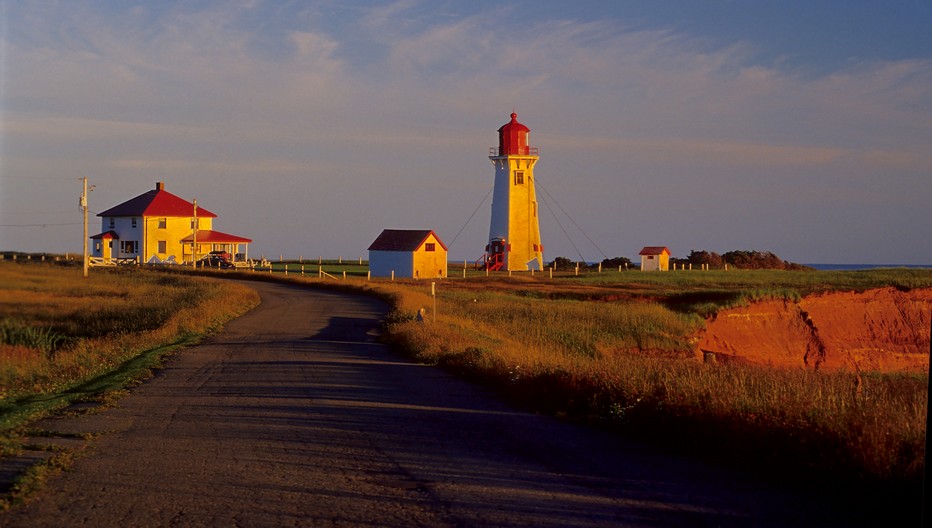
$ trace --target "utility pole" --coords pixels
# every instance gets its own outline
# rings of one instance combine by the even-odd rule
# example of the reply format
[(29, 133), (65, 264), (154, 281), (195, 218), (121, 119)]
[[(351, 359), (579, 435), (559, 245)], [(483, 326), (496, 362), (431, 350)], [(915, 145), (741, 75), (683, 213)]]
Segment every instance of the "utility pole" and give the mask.
[[(87, 176), (82, 178), (83, 186), (82, 193), (80, 197), (79, 204), (83, 214), (83, 277), (88, 277), (89, 262), (88, 245), (88, 204), (87, 197), (88, 193)], [(93, 185), (90, 189), (93, 190)]]
[(193, 230), (192, 261), (192, 266), (196, 268), (197, 264), (197, 234), (198, 230), (197, 207), (197, 202), (196, 197), (193, 201)]

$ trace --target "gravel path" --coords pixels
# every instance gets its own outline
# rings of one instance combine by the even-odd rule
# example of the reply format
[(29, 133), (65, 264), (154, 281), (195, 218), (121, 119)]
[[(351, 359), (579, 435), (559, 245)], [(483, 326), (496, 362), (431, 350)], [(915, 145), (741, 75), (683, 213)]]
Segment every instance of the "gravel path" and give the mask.
[(836, 520), (811, 501), (726, 471), (594, 431), (511, 409), (478, 388), (455, 379), (437, 369), (406, 362), (375, 341), (375, 329), (388, 308), (374, 299), (269, 283), (253, 283), (263, 299), (259, 308), (229, 324), (220, 336), (177, 354), (157, 376), (118, 402), (116, 407), (96, 415), (45, 421), (42, 426), (51, 431), (98, 433), (70, 470), (51, 478), (43, 490), (21, 507), (0, 514), (0, 526), (516, 526), (545, 527), (632, 526), (851, 526), (851, 520)]

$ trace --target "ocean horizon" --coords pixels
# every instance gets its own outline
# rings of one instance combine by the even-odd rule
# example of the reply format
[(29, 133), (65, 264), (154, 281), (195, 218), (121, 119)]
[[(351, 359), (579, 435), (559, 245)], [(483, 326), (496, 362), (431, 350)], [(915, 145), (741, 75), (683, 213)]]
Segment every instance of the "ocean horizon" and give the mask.
[(819, 270), (826, 271), (848, 271), (865, 270), (887, 268), (901, 268), (924, 269), (932, 268), (932, 264), (837, 264), (815, 263), (804, 263), (803, 265)]

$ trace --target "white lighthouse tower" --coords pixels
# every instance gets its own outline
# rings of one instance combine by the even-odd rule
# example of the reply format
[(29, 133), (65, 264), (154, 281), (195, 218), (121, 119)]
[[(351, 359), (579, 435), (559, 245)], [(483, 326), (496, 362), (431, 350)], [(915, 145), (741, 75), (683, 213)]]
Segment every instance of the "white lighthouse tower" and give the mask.
[(510, 122), (499, 128), (499, 147), (491, 147), (489, 158), (495, 167), (495, 176), (488, 244), (486, 248), (486, 267), (490, 270), (522, 271), (543, 269), (543, 247), (540, 239), (538, 211), (533, 170), (539, 158), (537, 148), (530, 147), (528, 142), (529, 128), (517, 121), (517, 113), (512, 113)]

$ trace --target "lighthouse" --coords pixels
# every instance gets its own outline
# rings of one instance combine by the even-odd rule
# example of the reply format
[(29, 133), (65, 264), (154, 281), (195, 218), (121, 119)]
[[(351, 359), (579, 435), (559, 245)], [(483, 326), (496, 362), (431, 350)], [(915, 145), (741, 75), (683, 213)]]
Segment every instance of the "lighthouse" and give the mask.
[(517, 121), (517, 114), (512, 112), (510, 121), (498, 129), (499, 137), (499, 147), (491, 147), (489, 158), (495, 168), (495, 175), (488, 246), (486, 248), (486, 269), (494, 270), (522, 271), (543, 269), (543, 247), (541, 243), (538, 218), (538, 205), (535, 188), (534, 167), (539, 158), (537, 148), (529, 146), (529, 128)]

